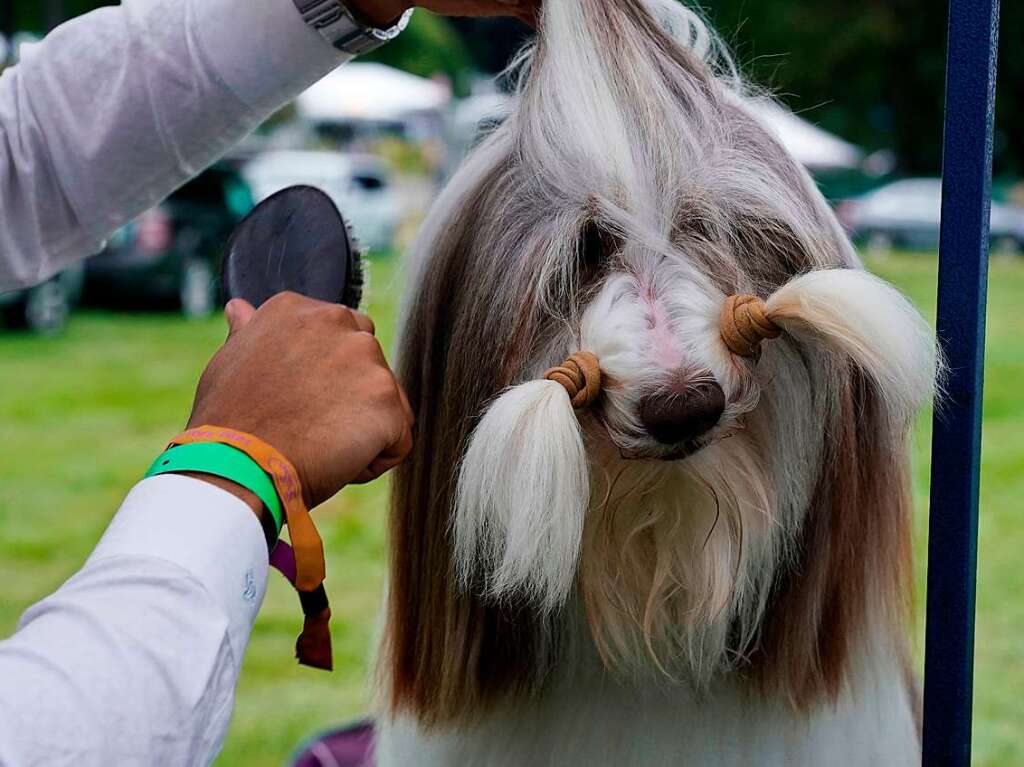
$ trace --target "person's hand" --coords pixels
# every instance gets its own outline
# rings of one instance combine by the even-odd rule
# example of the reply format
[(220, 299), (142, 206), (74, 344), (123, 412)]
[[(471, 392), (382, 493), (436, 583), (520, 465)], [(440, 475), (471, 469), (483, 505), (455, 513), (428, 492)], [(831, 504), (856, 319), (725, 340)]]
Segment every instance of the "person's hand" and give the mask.
[(540, 0), (420, 0), (414, 4), (437, 14), (452, 16), (473, 16), (477, 17), (494, 16), (512, 16), (516, 17), (532, 26), (536, 26), (536, 18), (540, 8)]
[(208, 364), (199, 382), (188, 427), (207, 424), (232, 428), (255, 435), (283, 453), (295, 465), (310, 509), (331, 497), (347, 483), (370, 481), (399, 463), (411, 449), (413, 414), (385, 359), (369, 318), (342, 306), (309, 299), (293, 293), (281, 293), (256, 310), (244, 300), (232, 300), (225, 309), (230, 329), (228, 339)]
[(408, 9), (415, 5), (438, 14), (450, 16), (513, 16), (535, 27), (541, 4), (540, 0), (419, 0), (415, 2), (408, 0), (345, 0), (346, 5), (361, 21), (375, 27), (382, 28), (389, 26)]

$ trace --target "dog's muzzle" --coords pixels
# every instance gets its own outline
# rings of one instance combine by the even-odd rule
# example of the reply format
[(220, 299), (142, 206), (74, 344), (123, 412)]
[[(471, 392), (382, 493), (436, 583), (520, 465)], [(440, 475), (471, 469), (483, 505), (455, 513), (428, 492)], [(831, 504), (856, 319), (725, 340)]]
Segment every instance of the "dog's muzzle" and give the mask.
[(680, 451), (675, 451), (664, 457), (675, 458), (693, 452), (701, 443), (701, 437), (717, 425), (725, 409), (725, 397), (722, 388), (715, 381), (701, 381), (681, 386), (670, 384), (659, 388), (643, 397), (639, 405), (639, 415), (641, 423), (650, 436), (659, 443), (666, 446), (681, 446)]

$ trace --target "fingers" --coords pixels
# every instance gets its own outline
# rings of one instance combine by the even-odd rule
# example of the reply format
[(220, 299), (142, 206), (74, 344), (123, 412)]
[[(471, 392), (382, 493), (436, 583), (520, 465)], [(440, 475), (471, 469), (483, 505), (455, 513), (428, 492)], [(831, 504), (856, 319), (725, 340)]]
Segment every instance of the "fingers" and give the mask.
[(407, 419), (410, 429), (415, 425), (415, 416), (413, 411), (402, 386), (396, 380), (396, 384), (402, 407)]
[(360, 331), (375, 334), (375, 325), (370, 317), (357, 310), (350, 310), (351, 313)]
[(370, 317), (358, 311), (339, 304), (334, 304), (308, 299), (321, 309), (333, 320), (337, 322), (347, 329), (354, 330), (372, 335), (375, 335), (375, 326)]
[(249, 302), (243, 299), (236, 298), (229, 301), (225, 307), (225, 316), (229, 326), (228, 339), (239, 330), (250, 322), (257, 311)]
[(362, 471), (352, 480), (350, 484), (367, 484), (378, 478), (388, 470), (377, 465), (376, 459), (371, 465)]
[[(375, 333), (374, 323), (367, 315), (338, 304), (316, 300), (291, 292), (283, 292), (270, 298), (257, 309), (243, 299), (232, 300), (225, 308), (230, 338), (256, 318), (257, 326), (248, 333), (254, 343), (230, 346), (235, 356), (249, 354), (258, 357), (257, 362), (271, 368), (281, 361), (280, 339), (287, 338), (288, 365), (320, 371), (312, 380), (334, 380), (338, 391), (348, 392), (355, 402), (347, 402), (345, 396), (331, 397), (320, 404), (321, 409), (346, 424), (362, 418), (365, 439), (337, 447), (332, 460), (324, 464), (339, 471), (340, 481), (318, 481), (316, 472), (320, 458), (308, 462), (314, 468), (310, 486), (316, 488), (311, 499), (318, 502), (331, 495), (345, 482), (370, 482), (403, 461), (412, 448), (413, 413), (408, 399), (394, 377)], [(281, 427), (278, 442), (286, 446), (295, 440), (299, 446), (291, 449), (301, 459), (304, 454), (301, 441), (296, 439), (291, 426)], [(302, 396), (315, 409), (323, 386), (314, 386)], [(275, 391), (261, 394), (259, 409), (266, 409), (264, 402), (280, 394)], [(296, 396), (294, 391), (302, 382), (293, 382), (282, 395), (285, 399)], [(242, 395), (237, 393), (232, 396), (231, 407)], [(360, 463), (371, 458), (370, 462), (359, 471)], [(277, 347), (275, 352), (260, 351)]]
[(382, 451), (353, 481), (354, 484), (363, 484), (374, 480), (401, 463), (409, 454), (413, 446), (413, 429), (415, 418), (410, 404), (403, 388), (395, 381), (396, 392), (404, 420), (399, 428), (397, 437), (393, 443)]
[(407, 457), (411, 451), (413, 446), (413, 438), (411, 424), (408, 424), (402, 431), (398, 441), (385, 453), (377, 460), (382, 460), (389, 464), (389, 467), (396, 465)]
[(528, 26), (535, 29), (537, 28), (539, 20), (539, 11), (533, 9), (515, 14), (516, 18)]
[(536, 27), (540, 11), (540, 4), (539, 0), (497, 0), (497, 10), (500, 15), (509, 15), (514, 17), (531, 27)]
[(354, 484), (363, 484), (376, 479), (402, 462), (412, 450), (413, 438), (410, 425), (401, 430), (398, 440), (374, 459), (353, 481)]
[(263, 305), (276, 312), (282, 311), (298, 314), (308, 314), (338, 325), (346, 329), (365, 333), (375, 335), (375, 325), (371, 318), (363, 313), (343, 305), (310, 298), (290, 291), (286, 291), (272, 297)]
[(540, 3), (532, 0), (525, 0), (519, 2), (517, 7), (513, 14), (516, 18), (529, 26), (533, 28), (537, 27), (541, 9)]

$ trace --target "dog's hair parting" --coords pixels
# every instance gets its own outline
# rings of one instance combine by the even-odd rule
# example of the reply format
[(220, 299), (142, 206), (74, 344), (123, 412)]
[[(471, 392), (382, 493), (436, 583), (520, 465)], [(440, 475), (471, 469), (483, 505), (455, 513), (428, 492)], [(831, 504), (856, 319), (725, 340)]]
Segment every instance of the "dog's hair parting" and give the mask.
[[(747, 107), (751, 100), (718, 41), (696, 14), (672, 0), (560, 0), (544, 4), (538, 41), (521, 56), (514, 105), (504, 122), (478, 146), (436, 203), (418, 240), (399, 349), (399, 375), (418, 417), (417, 445), (393, 481), (389, 597), (380, 668), (388, 704), (429, 726), (469, 719), (497, 704), (537, 693), (582, 637), (613, 674), (704, 687), (718, 674), (736, 670), (755, 694), (780, 697), (799, 710), (833, 699), (850, 683), (848, 668), (870, 641), (904, 654), (911, 561), (906, 443), (913, 414), (932, 393), (934, 344), (922, 318), (895, 289), (865, 272), (813, 181)], [(653, 438), (638, 414), (643, 397), (667, 388), (681, 394), (711, 382), (722, 388), (726, 405), (717, 423), (684, 451)], [(723, 342), (718, 319), (726, 296), (741, 292), (761, 296), (782, 337), (764, 343), (758, 358), (733, 355)], [(604, 388), (593, 408), (575, 414), (561, 386), (540, 376), (576, 349), (592, 351), (600, 361)]]

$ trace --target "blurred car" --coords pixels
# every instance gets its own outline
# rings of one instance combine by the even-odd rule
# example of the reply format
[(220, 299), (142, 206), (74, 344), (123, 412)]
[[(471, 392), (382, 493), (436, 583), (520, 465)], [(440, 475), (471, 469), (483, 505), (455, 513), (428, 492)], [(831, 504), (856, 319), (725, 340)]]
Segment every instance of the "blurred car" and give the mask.
[(322, 189), (332, 200), (350, 223), (360, 244), (373, 250), (392, 249), (402, 214), (401, 200), (392, 186), (385, 163), (374, 156), (321, 151), (280, 150), (267, 152), (256, 157), (244, 166), (242, 172), (258, 202), (283, 189), (295, 185), (310, 185)]
[(252, 194), (242, 176), (227, 163), (213, 166), (195, 177), (161, 203), (142, 214), (113, 234), (102, 252), (87, 261), (85, 292), (89, 303), (129, 305), (147, 308), (164, 304), (176, 305), (186, 317), (206, 316), (218, 306), (220, 264), (223, 248), (232, 231), (253, 205)]
[[(941, 207), (941, 178), (909, 178), (886, 184), (862, 196), (844, 201), (837, 206), (836, 214), (852, 237), (870, 250), (888, 250), (894, 248), (922, 249), (935, 250), (939, 242)], [(992, 202), (990, 219), (990, 242), (994, 252), (1019, 254), (1024, 248), (1024, 208)]]
[(25, 289), (0, 293), (0, 312), (7, 327), (22, 328), (41, 334), (53, 334), (63, 329), (67, 323), (69, 314), (81, 297), (84, 271), (82, 265), (75, 265), (63, 271), (40, 285)]

